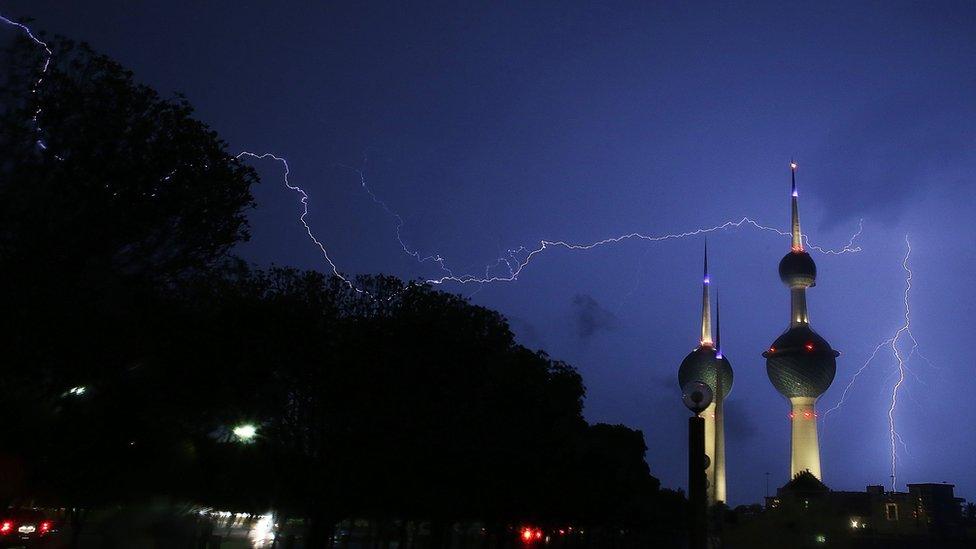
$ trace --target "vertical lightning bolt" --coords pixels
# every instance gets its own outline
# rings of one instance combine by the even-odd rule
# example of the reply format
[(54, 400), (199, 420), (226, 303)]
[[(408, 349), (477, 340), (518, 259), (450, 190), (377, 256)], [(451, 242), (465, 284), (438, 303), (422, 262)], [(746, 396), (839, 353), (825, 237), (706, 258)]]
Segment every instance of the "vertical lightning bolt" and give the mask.
[(895, 426), (895, 413), (898, 401), (898, 394), (905, 380), (906, 365), (905, 360), (898, 346), (899, 341), (906, 333), (913, 345), (913, 351), (917, 346), (917, 341), (911, 331), (911, 313), (909, 297), (912, 286), (913, 273), (908, 264), (912, 248), (907, 234), (905, 240), (907, 250), (902, 263), (902, 267), (906, 274), (904, 296), (904, 323), (896, 332), (890, 343), (890, 347), (897, 362), (898, 378), (892, 389), (888, 416), (891, 458), (891, 490), (895, 491), (897, 476), (897, 451), (896, 440), (904, 443)]
[[(889, 350), (893, 359), (893, 369), (890, 376), (896, 379), (890, 389), (887, 410), (888, 433), (890, 454), (890, 467), (891, 489), (895, 490), (897, 481), (898, 449), (899, 444), (908, 454), (908, 447), (896, 426), (896, 419), (899, 396), (906, 380), (906, 373), (911, 373), (917, 381), (922, 382), (908, 364), (912, 357), (917, 356), (933, 367), (931, 362), (920, 353), (918, 342), (912, 331), (911, 320), (910, 294), (914, 275), (909, 265), (912, 249), (908, 234), (905, 236), (906, 252), (901, 263), (905, 276), (905, 286), (903, 294), (903, 321), (892, 336), (885, 339), (877, 345), (871, 354), (855, 373), (845, 388), (838, 402), (823, 414), (823, 421), (832, 412), (836, 411), (843, 405), (861, 373), (873, 362), (882, 349)], [(904, 353), (902, 345), (909, 341), (911, 345), (907, 357)]]

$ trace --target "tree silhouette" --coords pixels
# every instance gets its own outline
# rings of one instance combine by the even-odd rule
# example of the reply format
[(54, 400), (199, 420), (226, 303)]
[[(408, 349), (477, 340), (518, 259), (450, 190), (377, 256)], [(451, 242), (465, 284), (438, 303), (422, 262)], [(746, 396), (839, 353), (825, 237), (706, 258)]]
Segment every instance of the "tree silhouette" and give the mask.
[[(144, 493), (172, 467), (159, 467), (155, 476), (139, 476), (133, 470), (133, 463), (173, 463), (170, 445), (162, 452), (163, 433), (172, 428), (152, 407), (165, 408), (165, 396), (152, 390), (154, 346), (176, 327), (160, 325), (156, 309), (162, 291), (185, 277), (206, 271), (235, 243), (247, 238), (246, 210), (252, 206), (250, 188), (257, 176), (226, 152), (224, 142), (194, 117), (184, 98), (163, 99), (154, 90), (134, 82), (131, 74), (111, 59), (64, 39), (48, 40), (55, 54), (41, 86), (34, 90), (42, 53), (34, 44), (22, 38), (6, 51), (8, 73), (0, 94), (0, 309), (3, 313), (0, 340), (4, 353), (0, 366), (0, 411), (12, 436), (3, 448), (35, 493), (46, 494), (66, 506), (80, 508), (104, 503), (118, 495)], [(83, 396), (66, 392), (74, 386), (89, 388)], [(6, 499), (25, 495), (11, 491)]]

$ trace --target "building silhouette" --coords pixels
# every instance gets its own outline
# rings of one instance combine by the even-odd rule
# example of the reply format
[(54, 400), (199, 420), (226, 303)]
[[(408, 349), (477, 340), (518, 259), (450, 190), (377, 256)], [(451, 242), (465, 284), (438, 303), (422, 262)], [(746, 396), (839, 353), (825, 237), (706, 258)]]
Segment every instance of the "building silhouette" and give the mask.
[(684, 387), (688, 382), (701, 381), (708, 385), (713, 391), (713, 402), (702, 414), (705, 420), (705, 452), (708, 458), (706, 473), (708, 484), (707, 492), (709, 503), (727, 502), (726, 483), (724, 417), (724, 400), (731, 390), (733, 382), (733, 372), (730, 362), (721, 352), (718, 311), (718, 302), (716, 297), (716, 312), (715, 337), (713, 341), (712, 332), (710, 297), (710, 280), (708, 269), (707, 244), (704, 256), (704, 271), (702, 289), (701, 327), (699, 345), (685, 357), (679, 368), (678, 375), (679, 387)]
[(962, 499), (954, 496), (954, 485), (943, 483), (907, 484), (908, 492), (886, 491), (882, 485), (867, 486), (866, 491), (833, 491), (808, 472), (802, 472), (778, 490), (776, 496), (766, 498), (766, 513), (743, 518), (750, 524), (743, 525), (726, 539), (730, 547), (763, 547), (770, 546), (819, 547), (825, 545), (847, 547), (971, 547), (971, 539), (967, 539), (966, 522), (961, 512)]

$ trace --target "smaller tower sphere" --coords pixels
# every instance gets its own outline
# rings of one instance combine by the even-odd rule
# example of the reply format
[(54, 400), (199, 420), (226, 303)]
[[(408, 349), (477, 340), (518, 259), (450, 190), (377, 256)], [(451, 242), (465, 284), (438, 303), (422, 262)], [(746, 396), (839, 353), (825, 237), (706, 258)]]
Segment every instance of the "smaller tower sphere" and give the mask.
[(815, 285), (817, 271), (815, 263), (809, 254), (804, 251), (792, 251), (784, 256), (779, 264), (779, 274), (782, 281), (790, 287), (811, 287)]
[(706, 384), (712, 389), (716, 399), (723, 399), (730, 393), (733, 383), (733, 372), (730, 362), (724, 356), (719, 359), (716, 349), (706, 346), (701, 346), (687, 355), (680, 365), (678, 375), (679, 386), (683, 387), (693, 381), (700, 381)]

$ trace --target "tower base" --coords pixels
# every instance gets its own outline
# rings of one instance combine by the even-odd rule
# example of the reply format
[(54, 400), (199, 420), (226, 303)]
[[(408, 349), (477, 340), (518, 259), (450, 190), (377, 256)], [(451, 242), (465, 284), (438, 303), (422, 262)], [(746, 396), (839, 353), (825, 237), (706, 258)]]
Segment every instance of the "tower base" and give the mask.
[(789, 399), (791, 404), (791, 478), (804, 471), (808, 471), (818, 479), (822, 481), (818, 433), (817, 429), (816, 398), (812, 397), (794, 397)]

